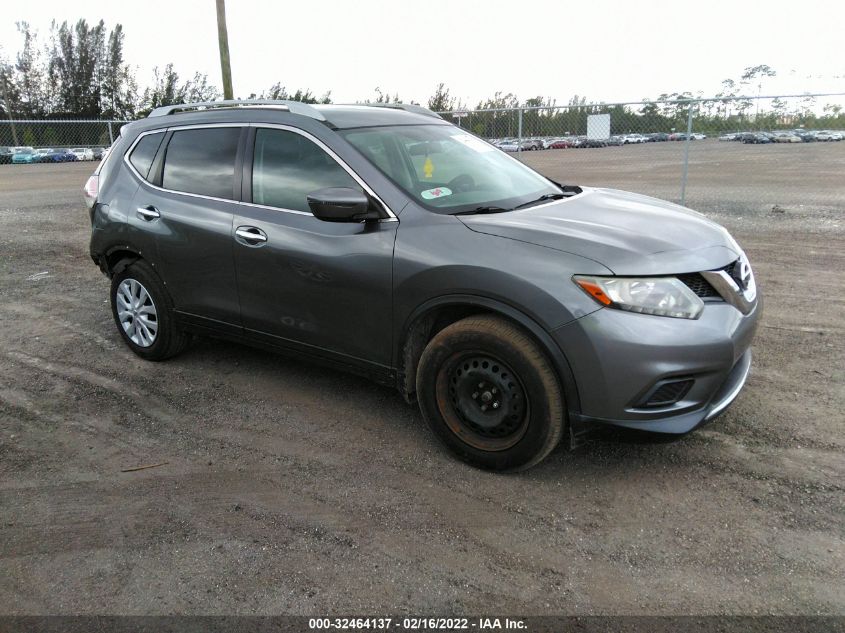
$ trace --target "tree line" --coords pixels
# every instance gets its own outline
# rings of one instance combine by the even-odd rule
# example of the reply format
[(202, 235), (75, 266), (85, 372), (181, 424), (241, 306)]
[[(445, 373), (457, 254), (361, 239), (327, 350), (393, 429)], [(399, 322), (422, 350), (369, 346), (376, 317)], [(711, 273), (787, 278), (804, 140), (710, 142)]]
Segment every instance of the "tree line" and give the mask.
[(588, 116), (595, 114), (611, 114), (611, 133), (686, 131), (691, 107), (693, 129), (698, 132), (713, 133), (724, 131), (792, 129), (802, 126), (810, 129), (824, 127), (845, 128), (845, 112), (840, 104), (825, 104), (819, 115), (815, 96), (806, 96), (790, 100), (775, 98), (770, 101), (750, 98), (762, 94), (765, 81), (777, 75), (776, 71), (767, 65), (745, 67), (739, 78), (722, 80), (721, 91), (710, 100), (698, 102), (690, 101), (705, 98), (703, 93), (680, 92), (662, 93), (655, 99), (643, 98), (641, 102), (625, 104), (590, 103), (586, 97), (575, 95), (566, 103), (559, 106), (555, 99), (541, 95), (522, 100), (512, 93), (496, 92), (493, 97), (480, 101), (471, 109), (451, 94), (442, 82), (428, 102), (428, 107), (434, 111), (467, 114), (459, 118), (450, 113), (443, 116), (485, 138), (516, 136), (519, 130), (519, 111), (522, 107), (522, 136), (552, 136), (586, 134)]
[(133, 68), (124, 58), (125, 33), (120, 23), (109, 31), (102, 20), (93, 25), (81, 18), (74, 24), (52, 22), (45, 42), (41, 41), (40, 34), (24, 21), (16, 24), (24, 42), (12, 61), (0, 56), (0, 96), (2, 108), (16, 118), (38, 119), (51, 118), (129, 119), (144, 115), (155, 106), (187, 101), (220, 99), (220, 90), (202, 73), (183, 81), (170, 63), (162, 69), (154, 68), (150, 86), (141, 90)]
[[(74, 24), (53, 22), (45, 40), (26, 22), (17, 23), (23, 45), (12, 60), (0, 56), (0, 108), (7, 117), (30, 119), (61, 119), (72, 118), (128, 120), (145, 116), (155, 107), (179, 103), (220, 100), (222, 92), (201, 72), (183, 80), (171, 64), (154, 68), (148, 86), (141, 90), (134, 68), (124, 60), (125, 32), (119, 23), (109, 30), (102, 20), (92, 26), (82, 18)], [(547, 136), (584, 133), (589, 114), (611, 114), (612, 133), (685, 130), (690, 105), (682, 101), (702, 97), (688, 92), (661, 93), (656, 99), (643, 99), (642, 103), (623, 105), (588, 103), (586, 97), (575, 95), (560, 109), (554, 99), (540, 95), (522, 100), (512, 93), (500, 91), (472, 106), (453, 96), (441, 82), (425, 104), (435, 112), (470, 111), (459, 124), (484, 137), (516, 136), (519, 125), (518, 108), (523, 108), (522, 131), (524, 136)], [(765, 82), (778, 74), (768, 65), (746, 67), (738, 78), (724, 80), (715, 100), (694, 105), (693, 111), (695, 131), (808, 126), (845, 127), (845, 116), (840, 105), (827, 105), (819, 116), (813, 97), (790, 101), (773, 99), (762, 112), (758, 100), (737, 97), (761, 94)], [(246, 98), (288, 99), (310, 103), (332, 103), (331, 92), (318, 95), (307, 89), (289, 90), (278, 81), (259, 94), (253, 93)], [(401, 103), (400, 94), (377, 87), (373, 95), (361, 102)]]

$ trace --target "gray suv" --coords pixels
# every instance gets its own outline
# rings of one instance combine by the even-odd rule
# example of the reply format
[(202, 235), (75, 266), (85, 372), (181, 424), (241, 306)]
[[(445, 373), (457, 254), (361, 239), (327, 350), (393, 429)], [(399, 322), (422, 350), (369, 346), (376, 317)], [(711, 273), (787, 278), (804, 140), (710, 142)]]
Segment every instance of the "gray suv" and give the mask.
[(111, 306), (119, 334), (136, 355), (157, 362), (181, 352), (195, 332), (229, 338), (355, 372), (399, 389), (409, 402), (416, 400), (433, 433), (462, 460), (490, 470), (522, 470), (542, 460), (565, 437), (571, 446), (592, 428), (606, 425), (681, 435), (714, 418), (732, 402), (746, 381), (751, 361), (750, 344), (762, 309), (750, 266), (741, 248), (723, 227), (684, 207), (636, 194), (554, 183), (493, 146), (418, 106), (310, 106), (295, 102), (255, 101), (167, 106), (123, 127), (119, 139), (84, 188), (92, 223), (90, 256), (111, 281)]

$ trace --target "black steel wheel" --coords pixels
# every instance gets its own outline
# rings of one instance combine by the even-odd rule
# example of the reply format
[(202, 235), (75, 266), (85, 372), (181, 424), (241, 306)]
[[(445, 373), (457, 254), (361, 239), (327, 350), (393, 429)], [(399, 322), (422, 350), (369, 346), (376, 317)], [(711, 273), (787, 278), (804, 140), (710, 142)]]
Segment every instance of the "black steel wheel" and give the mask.
[(439, 401), (449, 400), (452, 409), (444, 416), (454, 432), (470, 445), (482, 450), (504, 450), (516, 444), (524, 433), (528, 418), (528, 402), (520, 378), (504, 362), (488, 354), (478, 352), (458, 353), (446, 363), (438, 374), (437, 395)]
[(562, 436), (565, 420), (562, 392), (553, 366), (539, 345), (519, 326), (503, 318), (491, 315), (467, 317), (441, 330), (429, 342), (419, 362), (416, 385), (420, 409), (428, 425), (439, 439), (461, 459), (476, 466), (497, 471), (521, 470), (536, 464), (552, 451)]

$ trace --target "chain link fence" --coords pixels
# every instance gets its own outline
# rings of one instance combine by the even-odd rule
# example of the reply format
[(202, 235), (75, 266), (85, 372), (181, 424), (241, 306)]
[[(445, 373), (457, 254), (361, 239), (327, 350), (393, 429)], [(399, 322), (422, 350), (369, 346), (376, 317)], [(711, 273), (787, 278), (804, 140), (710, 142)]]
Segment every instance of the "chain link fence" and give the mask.
[[(675, 100), (558, 106), (521, 107), (445, 112), (440, 115), (496, 145), (557, 182), (620, 188), (684, 204), (702, 211), (736, 214), (787, 209), (807, 211), (845, 211), (845, 119), (845, 93)], [(96, 160), (115, 138), (126, 121), (90, 120), (0, 120), (0, 163), (58, 162), (62, 160)], [(44, 159), (44, 155), (57, 148), (69, 151)]]
[(619, 188), (676, 202), (704, 211), (733, 214), (789, 209), (845, 210), (845, 128), (845, 93), (811, 94), (528, 107), (440, 112), (446, 119), (482, 137), (558, 182)]
[[(47, 162), (62, 162), (73, 160), (71, 154), (78, 160), (98, 160), (103, 150), (111, 145), (118, 136), (121, 128), (128, 121), (106, 120), (13, 120), (5, 119), (0, 121), (0, 163), (25, 164)], [(60, 155), (54, 150), (68, 150)], [(51, 159), (43, 158), (50, 153)]]

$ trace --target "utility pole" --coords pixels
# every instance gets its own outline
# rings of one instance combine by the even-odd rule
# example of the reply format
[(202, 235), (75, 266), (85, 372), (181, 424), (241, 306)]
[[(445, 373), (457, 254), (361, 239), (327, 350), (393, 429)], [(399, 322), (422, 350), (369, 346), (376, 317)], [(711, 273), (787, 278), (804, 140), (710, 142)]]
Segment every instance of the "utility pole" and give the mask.
[(216, 0), (216, 6), (218, 30), (218, 36), (220, 59), (223, 85), (224, 99), (233, 100), (233, 92), (227, 29), (225, 11), (225, 0)]
[(6, 78), (4, 73), (0, 78), (0, 87), (2, 87), (2, 100), (4, 108), (6, 111), (10, 123), (13, 140), (15, 146), (19, 145), (13, 117), (7, 95)]

